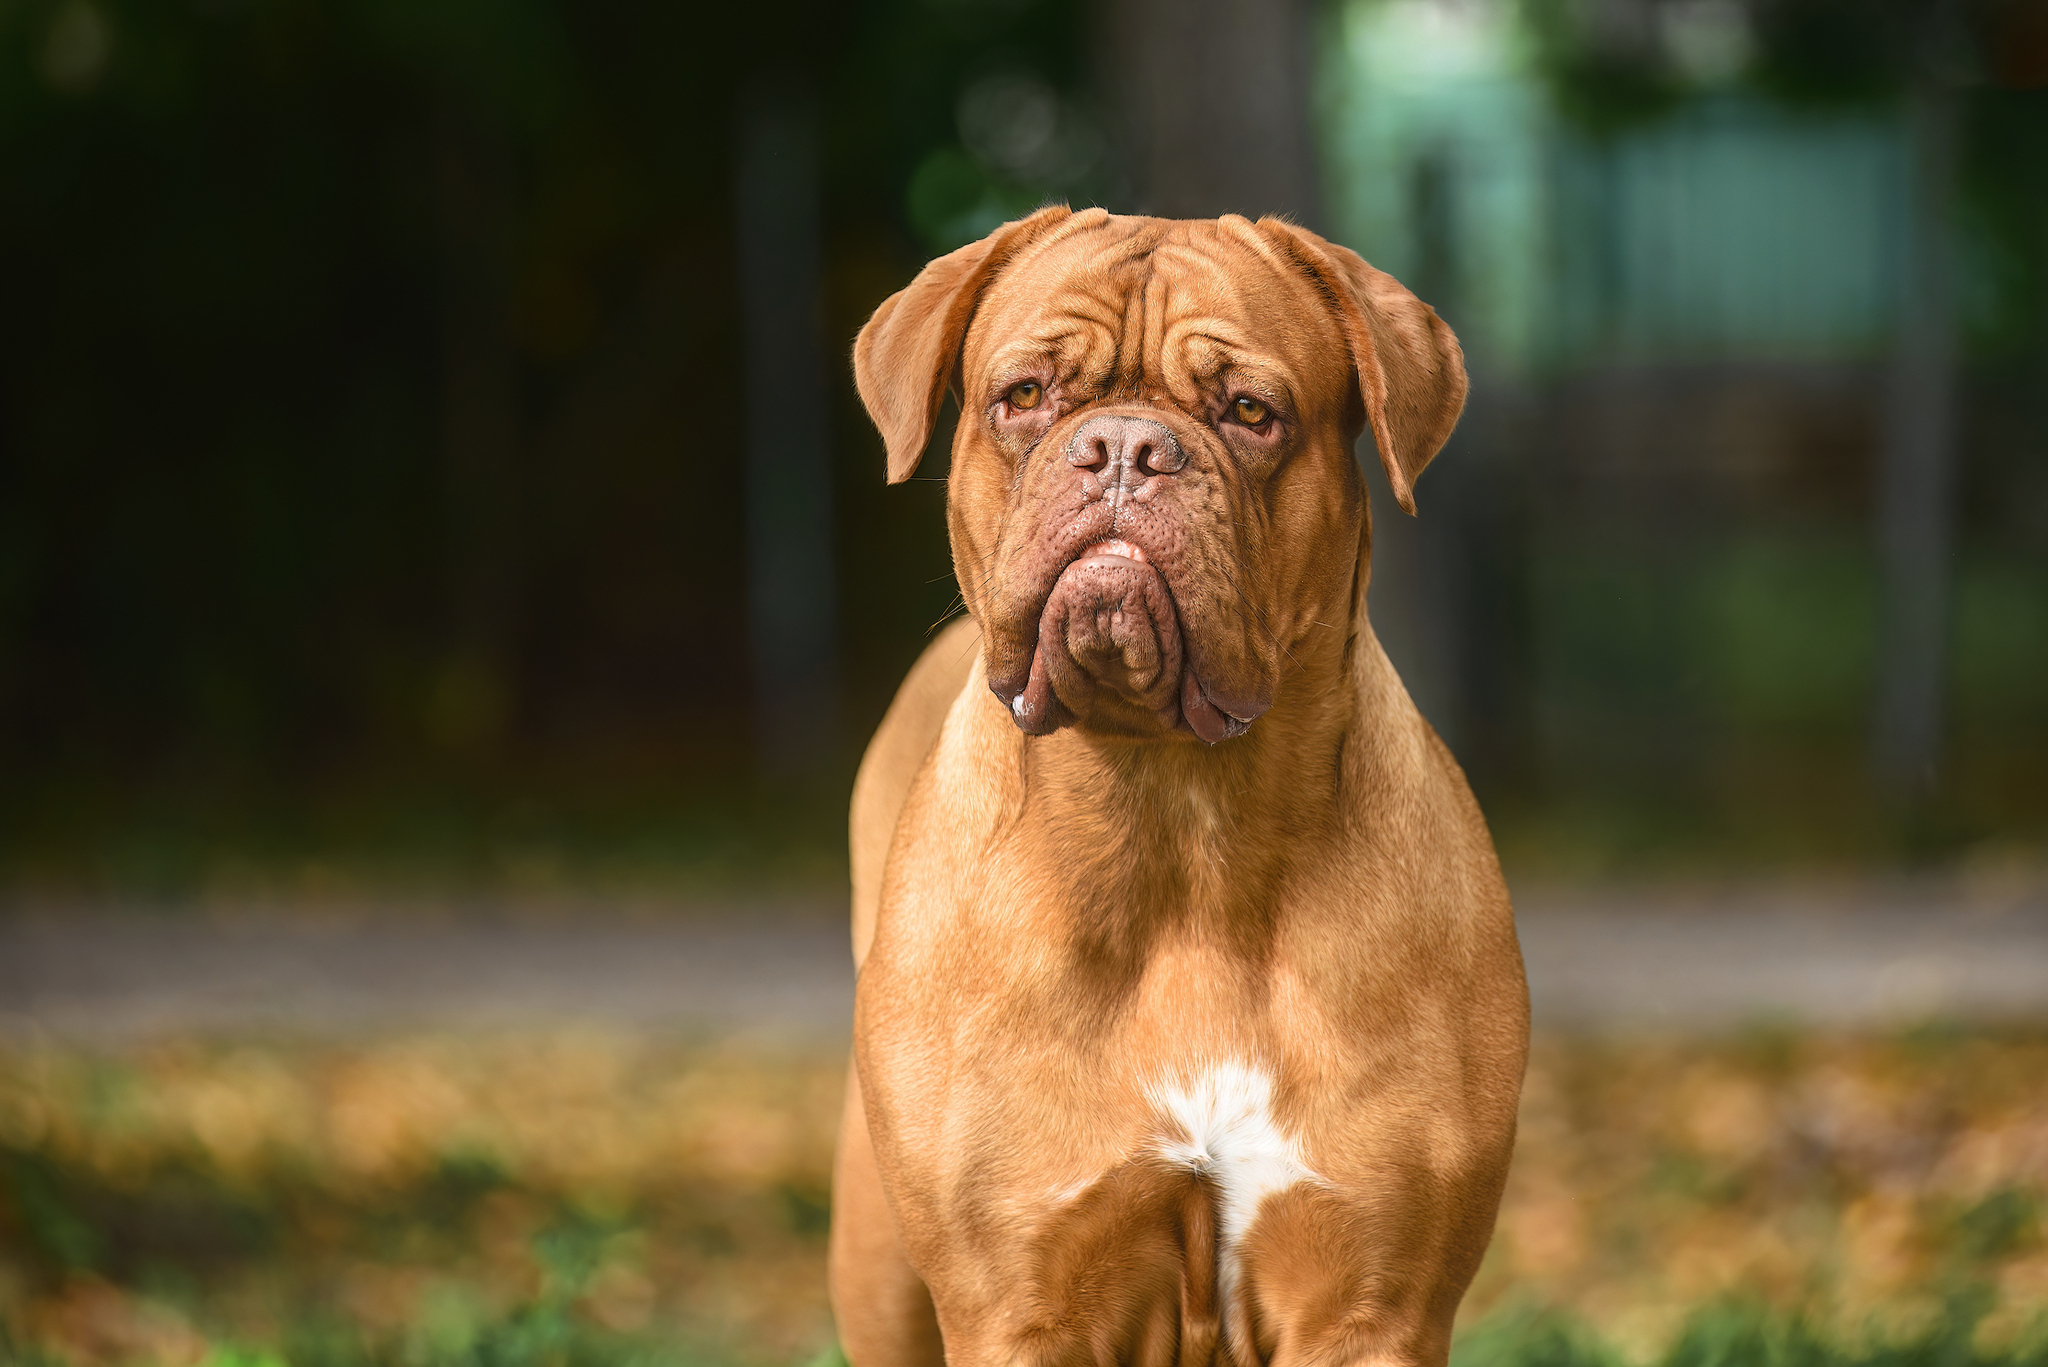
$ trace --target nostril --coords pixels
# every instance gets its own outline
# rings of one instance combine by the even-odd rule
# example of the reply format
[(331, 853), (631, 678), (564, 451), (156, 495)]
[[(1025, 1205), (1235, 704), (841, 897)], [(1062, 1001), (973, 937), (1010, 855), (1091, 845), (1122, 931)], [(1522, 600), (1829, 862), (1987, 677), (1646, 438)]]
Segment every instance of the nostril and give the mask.
[(1106, 443), (1100, 438), (1070, 445), (1068, 456), (1070, 463), (1079, 468), (1090, 469), (1106, 466), (1109, 461), (1109, 451)]
[(1176, 472), (1185, 465), (1185, 457), (1176, 443), (1169, 442), (1162, 448), (1155, 448), (1149, 445), (1141, 452), (1140, 464), (1148, 473), (1163, 474)]

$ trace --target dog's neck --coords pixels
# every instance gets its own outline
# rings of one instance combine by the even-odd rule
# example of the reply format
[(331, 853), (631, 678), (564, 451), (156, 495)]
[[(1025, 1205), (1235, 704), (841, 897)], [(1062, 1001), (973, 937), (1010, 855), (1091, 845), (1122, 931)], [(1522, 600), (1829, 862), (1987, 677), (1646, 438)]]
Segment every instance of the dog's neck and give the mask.
[(1016, 737), (1011, 838), (1027, 842), (1046, 856), (1038, 866), (1055, 870), (1065, 894), (1051, 901), (1074, 919), (1076, 933), (1124, 942), (1177, 928), (1211, 928), (1235, 940), (1271, 929), (1257, 925), (1279, 883), (1345, 838), (1373, 797), (1360, 793), (1357, 775), (1386, 721), (1400, 725), (1414, 714), (1361, 611), (1344, 632), (1318, 633), (1293, 651), (1293, 665), (1273, 708), (1243, 735), (1211, 747), (1183, 740), (1126, 740), (1067, 729), (1042, 738)]

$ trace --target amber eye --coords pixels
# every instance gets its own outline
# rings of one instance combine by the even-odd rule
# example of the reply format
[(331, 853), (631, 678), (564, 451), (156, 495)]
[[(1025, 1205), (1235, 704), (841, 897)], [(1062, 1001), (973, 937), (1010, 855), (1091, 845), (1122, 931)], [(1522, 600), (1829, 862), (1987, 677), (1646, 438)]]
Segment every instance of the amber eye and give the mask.
[(1270, 414), (1266, 405), (1251, 397), (1239, 397), (1234, 401), (1233, 411), (1237, 419), (1246, 426), (1256, 427), (1264, 422)]
[(1036, 408), (1043, 401), (1044, 391), (1039, 383), (1032, 381), (1026, 381), (1013, 387), (1006, 396), (1011, 407), (1018, 410), (1028, 410)]

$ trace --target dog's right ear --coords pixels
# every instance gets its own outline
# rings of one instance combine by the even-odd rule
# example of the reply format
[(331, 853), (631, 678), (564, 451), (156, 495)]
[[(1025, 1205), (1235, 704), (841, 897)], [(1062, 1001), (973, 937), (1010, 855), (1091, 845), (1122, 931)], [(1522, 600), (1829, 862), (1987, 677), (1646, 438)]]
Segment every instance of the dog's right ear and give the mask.
[(1050, 205), (927, 264), (911, 284), (883, 302), (862, 329), (855, 344), (853, 360), (857, 389), (886, 446), (889, 483), (907, 481), (919, 464), (953, 375), (971, 318), (986, 284), (1019, 249), (1072, 213), (1065, 205)]

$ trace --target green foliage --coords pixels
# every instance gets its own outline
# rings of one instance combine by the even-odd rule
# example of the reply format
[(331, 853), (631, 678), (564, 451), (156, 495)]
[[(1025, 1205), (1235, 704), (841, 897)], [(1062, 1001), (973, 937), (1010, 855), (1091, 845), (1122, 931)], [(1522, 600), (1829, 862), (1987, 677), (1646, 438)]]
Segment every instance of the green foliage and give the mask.
[(1760, 40), (1759, 83), (1782, 98), (1811, 103), (1866, 103), (1894, 97), (1915, 73), (1915, 64), (1929, 56), (1925, 47), (1936, 9), (1922, 0), (1785, 0), (1753, 7)]
[(2014, 1187), (2003, 1187), (1969, 1208), (1956, 1220), (1957, 1250), (1959, 1257), (1971, 1262), (2003, 1256), (2038, 1243), (2041, 1237), (2040, 1202), (2034, 1193)]
[(1954, 672), (1959, 716), (1964, 727), (1991, 733), (2038, 730), (2048, 721), (2048, 652), (2048, 574), (2041, 566), (2014, 555), (1967, 560), (1959, 577)]
[(98, 1264), (104, 1246), (100, 1232), (76, 1211), (58, 1169), (41, 1155), (30, 1152), (5, 1153), (5, 1193), (9, 1207), (31, 1247), (52, 1266), (69, 1271), (90, 1270)]
[(1638, 35), (1598, 34), (1591, 26), (1587, 7), (1572, 0), (1522, 0), (1521, 13), (1533, 41), (1533, 54), (1559, 112), (1583, 130), (1601, 136), (1650, 121), (1674, 108), (1685, 93), (1682, 85)]
[(1710, 77), (1686, 70), (1683, 6), (1667, 3), (1601, 7), (1578, 0), (1522, 0), (1522, 13), (1535, 42), (1533, 52), (1561, 113), (1588, 132), (1606, 134), (1654, 120), (1704, 85), (1749, 85), (1776, 99), (1804, 105), (1880, 104), (1897, 98), (1929, 57), (1929, 43), (1942, 40), (1966, 52), (1974, 42), (1990, 48), (1998, 39), (1988, 30), (1937, 28), (1937, 9), (1923, 0), (1739, 0), (1724, 9), (1722, 20), (1734, 30), (1722, 41), (1729, 49)]
[(947, 250), (981, 238), (1002, 223), (1027, 214), (1038, 205), (1039, 198), (1023, 188), (1004, 182), (970, 154), (953, 146), (935, 149), (918, 167), (909, 181), (905, 203), (912, 226), (937, 250)]
[(1616, 1367), (1617, 1357), (1596, 1337), (1564, 1316), (1551, 1313), (1530, 1313), (1524, 1309), (1514, 1309), (1485, 1318), (1455, 1338), (1451, 1353), (1451, 1367)]
[[(2002, 1348), (1982, 1349), (1972, 1339), (1982, 1310), (1976, 1297), (1965, 1293), (1952, 1297), (1939, 1317), (1914, 1332), (1897, 1335), (1873, 1333), (1859, 1343), (1816, 1331), (1803, 1317), (1745, 1302), (1718, 1303), (1696, 1311), (1672, 1346), (1655, 1360), (1656, 1367), (2035, 1367), (2048, 1360), (2048, 1345), (2019, 1343)], [(1512, 1312), (1483, 1321), (1460, 1336), (1451, 1353), (1452, 1367), (1614, 1367), (1626, 1359), (1589, 1332), (1560, 1317)]]
[(268, 1349), (218, 1348), (200, 1367), (733, 1367), (732, 1355), (677, 1344), (654, 1336), (611, 1333), (579, 1319), (562, 1303), (528, 1305), (508, 1315), (469, 1322), (449, 1320), (435, 1330), (381, 1343), (314, 1321), (293, 1326), (280, 1347)]
[[(2039, 244), (2048, 241), (2048, 92), (2037, 81), (2032, 89), (1987, 88), (1974, 91), (1964, 110), (1963, 163), (1960, 170), (1966, 195), (1964, 226), (1982, 246), (1967, 263), (1976, 270), (1970, 319), (1980, 345), (1997, 354), (2033, 360), (2048, 341), (2048, 254)], [(2027, 7), (2014, 4), (2014, 15)]]
[(1693, 646), (1717, 708), (1733, 724), (1769, 732), (1788, 729), (1859, 734), (1876, 655), (1877, 588), (1872, 555), (1858, 543), (1810, 533), (1804, 536), (1755, 537), (1726, 547), (1699, 571), (1699, 630)]

